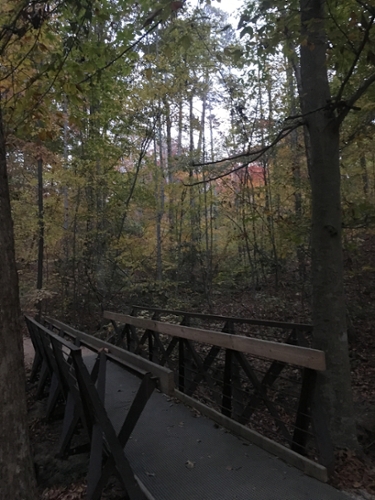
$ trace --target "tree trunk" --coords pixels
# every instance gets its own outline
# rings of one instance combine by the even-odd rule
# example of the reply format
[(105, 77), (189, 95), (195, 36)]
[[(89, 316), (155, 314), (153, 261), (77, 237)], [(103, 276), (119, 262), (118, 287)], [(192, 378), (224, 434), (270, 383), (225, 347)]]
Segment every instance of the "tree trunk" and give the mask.
[[(297, 128), (290, 133), (290, 144), (292, 156), (292, 160), (291, 163), (294, 187), (294, 205), (297, 224), (297, 228), (301, 227), (302, 223), (302, 203), (301, 180), (301, 159), (298, 151), (299, 139), (299, 133)], [(288, 60), (286, 72), (288, 81), (290, 105), (290, 115), (294, 117), (297, 113), (297, 104), (293, 81), (293, 69), (289, 58)], [(299, 278), (304, 287), (306, 276), (306, 270), (304, 244), (302, 242), (297, 245), (296, 251), (298, 263)], [(306, 157), (308, 157), (307, 148), (307, 143), (306, 146)]]
[(360, 156), (360, 164), (362, 172), (363, 190), (365, 200), (367, 201), (368, 197), (369, 186), (367, 168), (367, 164), (366, 157), (365, 153), (361, 153)]
[(327, 370), (318, 376), (318, 402), (326, 414), (334, 445), (340, 447), (356, 447), (356, 436), (353, 412), (350, 369), (343, 284), (343, 260), (342, 255), (339, 144), (339, 125), (332, 106), (326, 64), (326, 36), (324, 22), (325, 11), (324, 0), (300, 0), (302, 29), (301, 59), (302, 111), (306, 121), (311, 145), (312, 228), (311, 242), (312, 246), (313, 323), (314, 327), (314, 347), (325, 350), (327, 363)]
[[(190, 187), (189, 192), (190, 223), (190, 266), (191, 281), (195, 282), (195, 273), (198, 257), (199, 231), (198, 228), (198, 218), (197, 214), (198, 210), (196, 205), (196, 190), (194, 187)], [(189, 184), (193, 184), (194, 180), (194, 170), (193, 166), (195, 159), (194, 130), (193, 121), (194, 121), (193, 104), (193, 91), (189, 97), (189, 154), (191, 163), (189, 169)]]
[[(44, 251), (44, 217), (43, 194), (43, 161), (41, 157), (37, 161), (38, 183), (38, 256), (37, 279), (37, 290), (41, 291), (43, 287), (43, 273)], [(42, 314), (42, 299), (40, 295), (37, 300), (37, 320), (40, 322)]]
[[(155, 170), (155, 175), (156, 193), (155, 191), (157, 205), (156, 224), (156, 281), (163, 281), (163, 270), (162, 247), (162, 221), (164, 213), (164, 175), (163, 171), (164, 167), (164, 158), (162, 138), (162, 126), (160, 112), (158, 118), (158, 138), (154, 142)], [(158, 165), (157, 150), (159, 147), (159, 163)], [(160, 102), (159, 104), (159, 111), (160, 109)]]
[(1, 279), (0, 296), (0, 444), (0, 499), (31, 500), (36, 499), (34, 472), (29, 443), (25, 387), (25, 375), (23, 357), (23, 343), (20, 319), (21, 315), (18, 290), (18, 279), (15, 258), (13, 226), (11, 214), (9, 190), (7, 174), (5, 136), (3, 126), (1, 106), (0, 109), (0, 256), (0, 275)]
[(182, 153), (182, 139), (183, 119), (183, 103), (181, 98), (178, 103), (178, 129), (177, 150), (177, 156), (180, 157)]
[(169, 237), (171, 242), (173, 241), (173, 237), (175, 228), (175, 221), (174, 208), (175, 204), (173, 188), (174, 176), (174, 161), (172, 157), (172, 123), (169, 102), (165, 96), (163, 99), (163, 106), (165, 111), (166, 123), (166, 137), (167, 155), (166, 159), (167, 175), (169, 190), (168, 210), (169, 228)]

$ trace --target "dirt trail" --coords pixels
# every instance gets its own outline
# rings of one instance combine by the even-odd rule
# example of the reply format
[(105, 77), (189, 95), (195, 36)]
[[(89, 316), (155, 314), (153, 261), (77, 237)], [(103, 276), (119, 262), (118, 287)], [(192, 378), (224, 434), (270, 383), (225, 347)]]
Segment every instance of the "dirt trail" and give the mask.
[(27, 337), (24, 337), (23, 341), (24, 353), (25, 365), (27, 368), (31, 368), (34, 358), (35, 351), (34, 350), (31, 339)]

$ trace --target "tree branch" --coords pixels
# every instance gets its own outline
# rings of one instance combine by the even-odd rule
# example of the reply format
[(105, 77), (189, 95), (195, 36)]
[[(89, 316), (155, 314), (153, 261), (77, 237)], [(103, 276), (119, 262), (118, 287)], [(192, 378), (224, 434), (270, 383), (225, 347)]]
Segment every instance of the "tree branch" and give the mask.
[(252, 151), (249, 150), (232, 156), (213, 161), (201, 163), (193, 163), (191, 167), (201, 167), (210, 166), (224, 162), (228, 162), (248, 156), (258, 155), (259, 154), (263, 154), (270, 149), (275, 145), (282, 139), (288, 135), (293, 130), (303, 125), (303, 122), (298, 122), (298, 123), (285, 127), (280, 131), (272, 142), (266, 146), (256, 150)]
[[(100, 68), (96, 70), (90, 75), (81, 80), (78, 84), (81, 84), (86, 82), (95, 76), (99, 72), (103, 71), (111, 66), (120, 59), (127, 53), (134, 49), (140, 42), (157, 28), (161, 24), (163, 20), (159, 19), (155, 24), (148, 29), (145, 33), (129, 46), (119, 53), (119, 54), (106, 64)], [(160, 13), (161, 9), (152, 15), (151, 22)], [(183, 0), (183, 5), (186, 0)], [(144, 23), (144, 28), (146, 25)]]
[(269, 150), (273, 147), (279, 142), (290, 134), (294, 130), (298, 128), (304, 124), (302, 122), (298, 122), (298, 123), (291, 126), (282, 130), (271, 143), (264, 147), (259, 149), (252, 152), (249, 152), (212, 162), (198, 164), (194, 164), (194, 166), (209, 166), (214, 164), (221, 163), (227, 161), (229, 162), (242, 157), (247, 156), (251, 156), (248, 161), (245, 162), (241, 165), (216, 176), (200, 181), (188, 184), (187, 183), (183, 183), (184, 186), (190, 187), (198, 185), (217, 180), (223, 178), (248, 166), (250, 162), (254, 162), (260, 158)]
[(341, 102), (344, 90), (352, 75), (354, 71), (360, 57), (367, 43), (369, 38), (369, 34), (372, 27), (375, 19), (375, 15), (372, 15), (371, 19), (367, 27), (366, 27), (364, 35), (361, 43), (358, 49), (355, 57), (350, 68), (341, 85), (338, 93), (335, 99), (336, 104), (337, 103)]
[(337, 119), (339, 124), (341, 124), (349, 112), (353, 107), (357, 101), (375, 81), (375, 72), (371, 76), (366, 79), (358, 89), (354, 92), (350, 98), (346, 100), (346, 104), (344, 109), (342, 110)]

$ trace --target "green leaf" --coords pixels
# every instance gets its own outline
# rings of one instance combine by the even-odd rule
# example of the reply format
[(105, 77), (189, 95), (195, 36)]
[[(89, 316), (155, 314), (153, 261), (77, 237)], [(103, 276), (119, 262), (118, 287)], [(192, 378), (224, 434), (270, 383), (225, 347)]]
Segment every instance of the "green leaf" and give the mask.
[(249, 35), (252, 38), (254, 34), (253, 28), (250, 26), (249, 26), (245, 28), (240, 32), (240, 39), (242, 39), (245, 35)]
[(251, 20), (250, 16), (246, 14), (242, 14), (239, 21), (237, 29), (240, 29), (247, 25), (250, 20)]
[(243, 54), (243, 51), (240, 49), (235, 49), (232, 54), (233, 59), (236, 64), (241, 58)]
[(185, 35), (180, 39), (180, 43), (185, 50), (188, 50), (192, 43), (191, 37), (189, 35)]
[(173, 52), (170, 46), (166, 46), (164, 50), (164, 52), (167, 58), (170, 59), (172, 57), (173, 53)]

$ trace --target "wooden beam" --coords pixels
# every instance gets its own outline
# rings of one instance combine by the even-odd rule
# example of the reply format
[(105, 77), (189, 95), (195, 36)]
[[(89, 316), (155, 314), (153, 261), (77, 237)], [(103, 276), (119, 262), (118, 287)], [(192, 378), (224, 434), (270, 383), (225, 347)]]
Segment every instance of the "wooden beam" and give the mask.
[(144, 358), (92, 336), (75, 329), (57, 320), (50, 318), (46, 318), (47, 322), (75, 339), (78, 338), (82, 345), (92, 350), (97, 351), (105, 348), (107, 357), (118, 363), (128, 367), (132, 370), (142, 372), (150, 372), (155, 376), (159, 378), (161, 392), (169, 395), (173, 394), (175, 385), (174, 380), (174, 375), (173, 371), (151, 362)]
[(224, 322), (228, 321), (234, 323), (253, 325), (276, 328), (291, 329), (295, 329), (303, 331), (313, 331), (313, 325), (311, 324), (284, 322), (269, 320), (252, 319), (246, 318), (228, 317), (217, 315), (187, 312), (176, 310), (172, 310), (152, 307), (132, 305), (132, 310), (147, 311), (178, 316), (186, 316), (192, 318)]
[(106, 311), (104, 311), (104, 318), (135, 326), (144, 329), (152, 330), (159, 333), (187, 339), (221, 347), (266, 358), (317, 370), (322, 371), (326, 370), (325, 355), (323, 351), (295, 346), (276, 342), (268, 341), (242, 336), (172, 324)]
[(73, 347), (70, 342), (59, 336), (32, 318), (27, 316), (26, 316), (29, 321), (33, 324), (41, 331), (42, 331), (49, 336), (57, 340), (64, 346), (73, 351), (78, 351), (79, 347), (73, 345)]
[(295, 452), (249, 428), (242, 425), (200, 402), (195, 399), (190, 397), (176, 389), (175, 396), (185, 404), (196, 409), (219, 425), (227, 429), (235, 434), (278, 457), (287, 463), (297, 468), (306, 474), (323, 482), (328, 482), (328, 471), (325, 467)]

